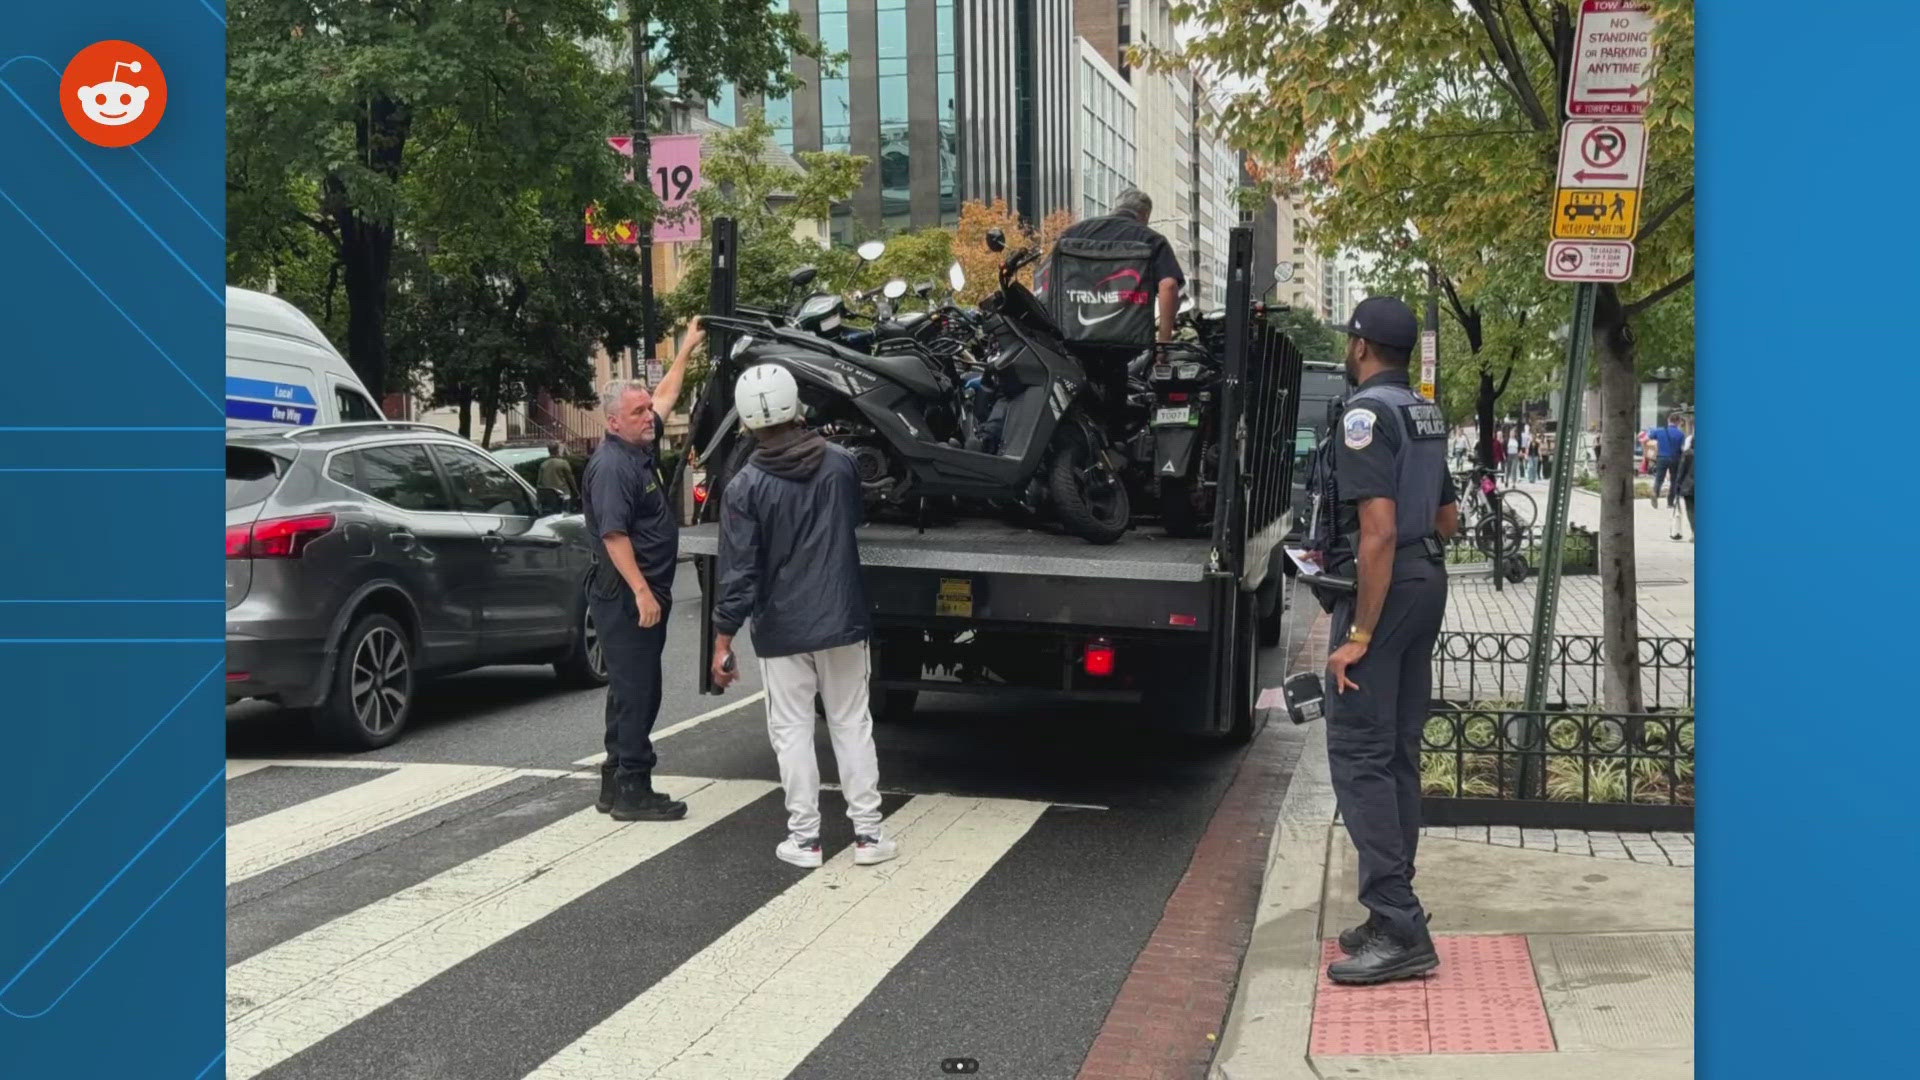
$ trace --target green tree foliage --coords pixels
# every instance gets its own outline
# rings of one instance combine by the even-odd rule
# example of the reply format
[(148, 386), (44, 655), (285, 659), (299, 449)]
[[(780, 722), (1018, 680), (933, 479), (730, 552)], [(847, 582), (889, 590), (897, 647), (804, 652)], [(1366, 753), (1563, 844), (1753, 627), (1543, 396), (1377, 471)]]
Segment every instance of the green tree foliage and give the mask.
[[(549, 200), (583, 209), (592, 203), (617, 220), (644, 217), (654, 210), (648, 188), (623, 182), (626, 165), (605, 145), (606, 136), (630, 129), (627, 76), (619, 63), (626, 29), (606, 0), (469, 0), (410, 4), (377, 0), (234, 0), (229, 6), (229, 273), (238, 281), (257, 281), (284, 268), (306, 288), (315, 263), (334, 262), (323, 276), (345, 297), (345, 350), (358, 375), (377, 391), (388, 385), (387, 323), (397, 257), (408, 242), (430, 243), (495, 266), (536, 267), (550, 254)], [(691, 94), (708, 95), (722, 79), (750, 91), (791, 88), (790, 53), (820, 54), (790, 13), (773, 14), (766, 0), (655, 0), (639, 14), (653, 32), (646, 46)]]
[[(818, 237), (819, 224), (829, 218), (833, 204), (847, 198), (858, 188), (869, 159), (839, 153), (805, 152), (796, 156), (803, 169), (788, 168), (769, 153), (773, 131), (761, 116), (753, 115), (738, 128), (709, 135), (702, 161), (703, 183), (691, 200), (705, 223), (726, 216), (737, 222), (739, 247), (737, 301), (743, 304), (780, 309), (789, 298), (789, 275), (802, 266), (813, 265), (821, 271), (821, 286), (855, 279), (859, 260), (850, 251), (825, 248)], [(709, 309), (711, 252), (709, 235), (687, 252), (685, 275), (661, 303), (669, 319), (681, 320)]]
[(1282, 330), (1307, 361), (1338, 362), (1344, 359), (1345, 340), (1311, 312), (1285, 306), (1269, 316), (1270, 323)]
[[(1468, 337), (1466, 357), (1443, 358), (1445, 377), (1476, 376), (1490, 390), (1493, 369), (1552, 371), (1555, 339), (1564, 332), (1570, 289), (1545, 282), (1543, 269), (1564, 87), (1574, 43), (1574, 9), (1558, 0), (1340, 0), (1316, 5), (1276, 0), (1176, 4), (1174, 17), (1199, 29), (1180, 59), (1220, 81), (1252, 87), (1227, 107), (1224, 120), (1235, 143), (1266, 163), (1279, 185), (1308, 196), (1318, 220), (1312, 240), (1374, 254), (1388, 273), (1436, 267), (1447, 281), (1446, 308)], [(1641, 362), (1636, 332), (1654, 310), (1686, 292), (1692, 278), (1692, 6), (1682, 0), (1657, 0), (1660, 60), (1648, 123), (1650, 150), (1633, 283), (1600, 287), (1593, 330), (1602, 396), (1603, 461), (1627, 457)], [(1607, 700), (1617, 708), (1638, 709), (1630, 476), (1603, 473), (1603, 591), (1606, 597)]]

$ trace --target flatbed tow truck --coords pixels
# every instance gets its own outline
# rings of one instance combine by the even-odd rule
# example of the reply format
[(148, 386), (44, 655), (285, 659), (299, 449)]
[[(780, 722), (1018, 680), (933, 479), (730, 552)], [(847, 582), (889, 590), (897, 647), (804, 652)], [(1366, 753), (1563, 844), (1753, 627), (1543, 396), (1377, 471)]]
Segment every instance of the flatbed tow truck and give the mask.
[[(1234, 497), (1217, 500), (1211, 536), (1171, 539), (1150, 524), (1138, 525), (1116, 544), (1097, 546), (1053, 530), (979, 520), (929, 526), (865, 524), (858, 533), (872, 619), (872, 698), (875, 717), (895, 720), (911, 712), (922, 692), (992, 696), (1043, 692), (1075, 700), (1146, 706), (1174, 726), (1238, 742), (1252, 737), (1259, 724), (1257, 651), (1278, 643), (1287, 595), (1279, 541), (1291, 530), (1293, 450), (1302, 366), (1299, 353), (1278, 329), (1269, 328), (1250, 297), (1251, 232), (1235, 228), (1230, 242), (1221, 413), (1231, 437), (1211, 483)], [(683, 529), (680, 548), (694, 559), (702, 585), (702, 681), (709, 693), (717, 524)], [(717, 311), (732, 310), (721, 276), (731, 233), (720, 229), (715, 247)]]

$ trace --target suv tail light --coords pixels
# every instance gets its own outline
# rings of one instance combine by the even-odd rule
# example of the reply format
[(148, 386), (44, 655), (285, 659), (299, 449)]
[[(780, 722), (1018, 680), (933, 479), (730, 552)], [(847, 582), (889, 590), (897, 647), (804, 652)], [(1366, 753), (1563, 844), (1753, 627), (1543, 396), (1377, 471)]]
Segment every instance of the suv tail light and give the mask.
[(1115, 654), (1113, 646), (1105, 639), (1095, 639), (1087, 645), (1083, 658), (1083, 665), (1087, 676), (1108, 677), (1113, 675), (1115, 667)]
[(226, 550), (228, 559), (265, 558), (298, 558), (312, 540), (332, 531), (335, 525), (335, 518), (331, 513), (260, 521), (247, 525), (229, 526), (226, 535)]

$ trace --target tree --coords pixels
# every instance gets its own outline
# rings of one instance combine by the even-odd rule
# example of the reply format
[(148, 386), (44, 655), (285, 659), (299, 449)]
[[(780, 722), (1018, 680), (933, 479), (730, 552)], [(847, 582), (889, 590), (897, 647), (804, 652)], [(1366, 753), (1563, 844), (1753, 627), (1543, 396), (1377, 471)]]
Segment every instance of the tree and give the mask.
[[(1573, 12), (1555, 0), (1469, 0), (1447, 5), (1417, 0), (1337, 0), (1312, 13), (1304, 3), (1286, 3), (1274, 18), (1262, 0), (1241, 0), (1223, 5), (1177, 4), (1173, 16), (1200, 27), (1181, 58), (1221, 82), (1251, 83), (1254, 89), (1228, 104), (1223, 121), (1235, 143), (1268, 163), (1279, 163), (1311, 200), (1320, 223), (1311, 238), (1409, 264), (1438, 266), (1451, 285), (1449, 305), (1455, 318), (1472, 317), (1481, 340), (1471, 355), (1500, 363), (1552, 354), (1548, 343), (1565, 322), (1569, 290), (1546, 283), (1542, 273), (1563, 95), (1574, 44)], [(1616, 710), (1639, 711), (1631, 476), (1622, 470), (1635, 433), (1640, 363), (1635, 330), (1652, 309), (1686, 290), (1692, 279), (1692, 8), (1679, 0), (1658, 0), (1660, 69), (1654, 83), (1645, 213), (1638, 228), (1634, 284), (1600, 286), (1593, 328), (1602, 400), (1602, 569), (1606, 702)]]
[[(625, 165), (604, 143), (608, 135), (630, 129), (626, 74), (611, 64), (625, 33), (606, 0), (494, 0), (409, 4), (386, 0), (232, 0), (229, 18), (229, 221), (232, 240), (270, 264), (299, 228), (309, 229), (334, 251), (345, 296), (347, 358), (368, 386), (380, 392), (388, 383), (387, 321), (396, 254), (405, 236), (464, 236), (458, 247), (496, 259), (534, 261), (549, 249), (545, 217), (529, 192), (560, 193), (581, 209), (593, 203), (617, 219), (642, 217), (654, 209), (649, 187), (624, 183)], [(820, 55), (819, 45), (800, 34), (798, 17), (749, 0), (658, 0), (642, 13), (654, 30), (649, 46), (692, 95), (709, 96), (721, 80), (748, 92), (790, 89), (789, 54)]]
[[(962, 264), (968, 284), (961, 294), (961, 302), (974, 305), (998, 289), (998, 273), (1006, 255), (1025, 246), (1049, 250), (1060, 234), (1073, 223), (1072, 215), (1065, 211), (1056, 211), (1045, 218), (1037, 230), (1031, 229), (1008, 205), (1004, 199), (997, 199), (989, 205), (974, 200), (963, 204), (953, 243), (953, 257)], [(987, 233), (995, 227), (1005, 231), (1007, 253), (995, 253), (986, 246)], [(1033, 267), (1021, 273), (1021, 280), (1031, 288), (1033, 282)]]
[(1290, 307), (1278, 307), (1269, 316), (1269, 323), (1281, 329), (1306, 361), (1341, 362), (1344, 358), (1344, 341), (1323, 322), (1310, 312)]
[[(822, 287), (831, 282), (852, 280), (859, 262), (852, 252), (827, 248), (816, 238), (818, 223), (829, 219), (833, 203), (847, 199), (858, 187), (869, 160), (861, 156), (810, 151), (795, 155), (802, 169), (789, 168), (769, 158), (773, 130), (760, 115), (748, 115), (741, 127), (708, 135), (702, 161), (703, 185), (691, 198), (703, 222), (722, 217), (734, 218), (738, 231), (738, 303), (780, 309), (788, 300), (790, 275), (805, 264), (820, 268)], [(684, 277), (662, 303), (670, 319), (682, 319), (707, 312), (710, 304), (711, 240), (706, 236), (687, 253)]]
[(585, 405), (594, 399), (591, 353), (597, 342), (632, 340), (641, 327), (641, 300), (632, 285), (638, 270), (637, 250), (616, 246), (595, 247), (581, 243), (579, 210), (572, 202), (555, 198), (544, 207), (548, 244), (541, 258), (523, 264), (468, 250), (439, 251), (431, 255), (410, 251), (399, 273), (400, 286), (389, 323), (394, 367), (435, 405), (459, 408), (461, 434), (471, 437), (469, 406), (478, 404), (482, 422), (481, 443), (489, 442), (501, 411), (544, 392), (559, 400)]

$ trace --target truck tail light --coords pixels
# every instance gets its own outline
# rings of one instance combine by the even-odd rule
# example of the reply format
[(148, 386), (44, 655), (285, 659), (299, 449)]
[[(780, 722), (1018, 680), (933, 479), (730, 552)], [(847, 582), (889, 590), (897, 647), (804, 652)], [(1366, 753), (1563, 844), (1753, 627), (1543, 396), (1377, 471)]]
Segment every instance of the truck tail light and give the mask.
[(320, 514), (260, 521), (249, 525), (229, 526), (226, 535), (227, 558), (232, 559), (299, 558), (312, 540), (332, 531), (336, 521), (333, 514)]
[(1083, 659), (1084, 669), (1087, 675), (1097, 677), (1108, 677), (1113, 675), (1115, 667), (1115, 653), (1112, 644), (1104, 639), (1096, 639), (1087, 645)]

